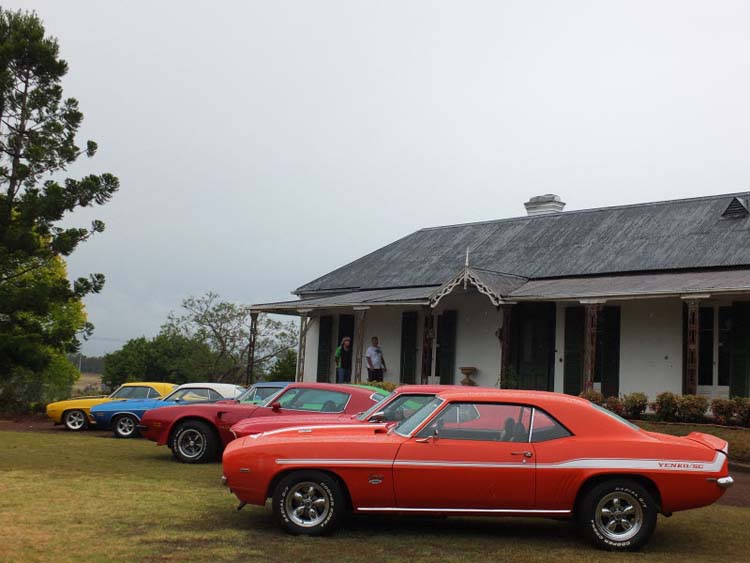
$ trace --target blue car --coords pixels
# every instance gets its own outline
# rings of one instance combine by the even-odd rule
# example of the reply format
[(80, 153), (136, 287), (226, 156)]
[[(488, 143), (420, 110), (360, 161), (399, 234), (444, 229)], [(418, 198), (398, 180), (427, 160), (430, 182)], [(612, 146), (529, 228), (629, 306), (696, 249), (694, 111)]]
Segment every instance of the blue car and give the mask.
[(133, 399), (107, 402), (91, 408), (90, 412), (96, 423), (97, 428), (112, 428), (115, 436), (119, 438), (128, 438), (135, 437), (138, 433), (137, 426), (144, 413), (151, 409), (168, 406), (201, 402), (216, 402), (220, 400), (230, 400), (240, 398), (245, 392), (244, 388), (236, 385), (216, 383), (188, 383), (180, 386), (167, 396), (162, 399)]

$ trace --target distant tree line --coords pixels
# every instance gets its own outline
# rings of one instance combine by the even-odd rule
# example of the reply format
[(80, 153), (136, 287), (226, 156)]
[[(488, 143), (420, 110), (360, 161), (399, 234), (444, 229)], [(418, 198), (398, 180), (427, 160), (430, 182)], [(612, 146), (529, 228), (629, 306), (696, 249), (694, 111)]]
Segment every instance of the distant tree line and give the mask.
[(299, 330), (294, 322), (277, 320), (262, 314), (258, 317), (253, 381), (248, 380), (247, 373), (251, 317), (250, 307), (221, 300), (214, 292), (198, 297), (189, 297), (183, 300), (180, 311), (171, 313), (154, 338), (139, 337), (130, 340), (119, 350), (104, 356), (103, 382), (111, 388), (128, 381), (146, 380), (165, 381), (181, 384), (186, 382), (205, 381), (233, 383), (246, 385), (262, 379), (293, 380), (296, 372), (296, 348)]
[(87, 356), (79, 353), (77, 354), (68, 354), (67, 357), (69, 362), (83, 373), (99, 374), (103, 374), (104, 368), (104, 356)]

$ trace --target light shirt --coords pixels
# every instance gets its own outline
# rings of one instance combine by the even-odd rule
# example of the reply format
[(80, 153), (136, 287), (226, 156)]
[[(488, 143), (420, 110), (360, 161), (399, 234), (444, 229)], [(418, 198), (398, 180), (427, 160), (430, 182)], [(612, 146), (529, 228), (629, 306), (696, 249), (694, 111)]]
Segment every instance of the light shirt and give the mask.
[(370, 346), (366, 352), (366, 357), (370, 359), (370, 363), (373, 369), (383, 369), (383, 360), (382, 362), (383, 355), (382, 351), (380, 347)]

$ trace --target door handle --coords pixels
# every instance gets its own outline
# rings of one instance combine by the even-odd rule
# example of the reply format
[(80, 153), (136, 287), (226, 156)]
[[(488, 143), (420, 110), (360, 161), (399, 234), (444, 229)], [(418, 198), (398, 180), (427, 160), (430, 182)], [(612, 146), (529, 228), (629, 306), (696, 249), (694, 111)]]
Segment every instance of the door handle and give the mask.
[(518, 452), (511, 452), (511, 455), (522, 455), (527, 458), (529, 458), (533, 456), (532, 452), (528, 451), (520, 451)]

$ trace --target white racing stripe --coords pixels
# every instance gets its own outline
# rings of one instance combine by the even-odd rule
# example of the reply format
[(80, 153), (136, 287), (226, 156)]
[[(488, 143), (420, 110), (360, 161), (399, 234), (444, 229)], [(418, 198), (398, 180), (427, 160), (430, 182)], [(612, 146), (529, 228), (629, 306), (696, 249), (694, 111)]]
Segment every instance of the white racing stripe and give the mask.
[(489, 462), (433, 460), (432, 461), (418, 460), (364, 459), (277, 459), (276, 463), (280, 465), (352, 466), (366, 466), (381, 467), (385, 466), (404, 467), (471, 468), (510, 469), (514, 468), (535, 469), (611, 469), (657, 471), (672, 472), (693, 472), (716, 473), (723, 467), (726, 456), (723, 452), (717, 452), (713, 461), (638, 459), (615, 459), (611, 458), (595, 459), (576, 459), (555, 463)]

